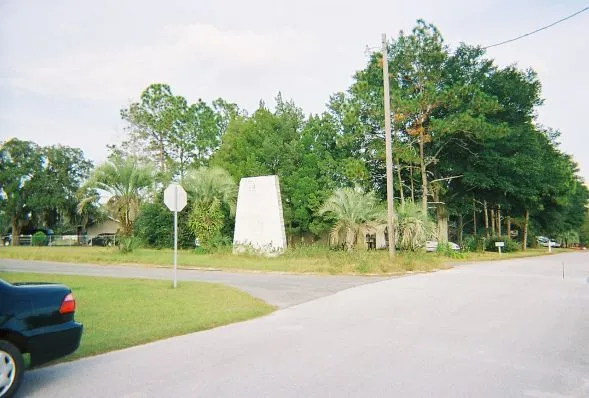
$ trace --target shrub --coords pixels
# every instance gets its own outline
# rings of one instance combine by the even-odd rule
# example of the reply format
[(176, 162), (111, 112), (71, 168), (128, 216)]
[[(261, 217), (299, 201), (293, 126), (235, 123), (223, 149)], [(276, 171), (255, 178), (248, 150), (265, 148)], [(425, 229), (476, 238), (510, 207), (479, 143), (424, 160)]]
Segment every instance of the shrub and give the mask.
[(521, 245), (517, 242), (512, 240), (506, 236), (494, 236), (485, 240), (485, 249), (488, 251), (493, 251), (498, 252), (498, 248), (495, 245), (496, 242), (504, 242), (506, 246), (502, 247), (502, 252), (515, 252), (521, 250)]
[(397, 243), (400, 248), (405, 250), (416, 251), (418, 248), (423, 247), (426, 241), (435, 237), (435, 225), (427, 213), (423, 212), (422, 207), (413, 203), (408, 202), (398, 207), (397, 211), (398, 227), (398, 232)]
[(211, 203), (202, 202), (194, 204), (190, 214), (188, 224), (194, 234), (200, 241), (203, 248), (208, 249), (215, 246), (216, 242), (222, 242), (222, 238), (221, 231), (223, 227), (225, 216), (221, 208), (220, 200), (214, 199)]
[(118, 246), (120, 252), (124, 254), (133, 252), (134, 250), (140, 246), (140, 241), (137, 237), (131, 236), (117, 236)]
[[(143, 245), (159, 249), (166, 248), (173, 248), (173, 214), (162, 202), (143, 204), (140, 213), (134, 224), (134, 235), (140, 240)], [(194, 243), (195, 237), (188, 225), (188, 211), (183, 211), (178, 213), (178, 246), (181, 248), (194, 248)]]
[(447, 257), (458, 259), (464, 258), (466, 257), (466, 253), (461, 252), (457, 250), (453, 250), (450, 245), (449, 243), (439, 243), (437, 246), (436, 251), (438, 254), (443, 255)]
[(48, 240), (46, 235), (43, 231), (39, 231), (34, 234), (33, 233), (31, 244), (34, 246), (44, 246), (48, 244)]
[(463, 251), (469, 252), (473, 252), (482, 251), (483, 249), (483, 239), (479, 236), (469, 235), (463, 239)]
[(580, 243), (580, 237), (578, 232), (573, 230), (568, 230), (568, 231), (560, 233), (557, 238), (557, 239), (562, 245), (562, 246), (567, 248), (569, 247)]

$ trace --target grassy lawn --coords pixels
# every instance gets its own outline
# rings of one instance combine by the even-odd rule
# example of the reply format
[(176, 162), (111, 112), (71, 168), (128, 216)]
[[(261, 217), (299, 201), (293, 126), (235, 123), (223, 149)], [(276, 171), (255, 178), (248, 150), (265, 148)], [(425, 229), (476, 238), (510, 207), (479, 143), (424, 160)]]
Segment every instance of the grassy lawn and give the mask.
[[(529, 248), (525, 251), (520, 251), (509, 253), (502, 253), (500, 256), (498, 252), (475, 252), (469, 253), (462, 259), (455, 260), (455, 262), (464, 262), (487, 261), (501, 260), (508, 259), (543, 256), (549, 254), (547, 248), (540, 247), (536, 248)], [(571, 249), (552, 248), (552, 254), (565, 253), (573, 251)]]
[[(243, 254), (234, 256), (230, 250), (207, 254), (199, 254), (191, 250), (181, 250), (178, 254), (178, 264), (183, 267), (198, 268), (210, 268), (228, 270), (271, 271), (299, 273), (342, 274), (402, 274), (410, 271), (427, 272), (448, 267), (444, 264), (456, 262), (505, 259), (517, 257), (543, 255), (547, 252), (545, 248), (531, 249), (525, 252), (506, 253), (500, 256), (496, 252), (476, 253), (465, 253), (461, 259), (454, 259), (435, 253), (418, 252), (414, 253), (400, 252), (394, 261), (389, 260), (387, 252), (383, 250), (373, 251), (356, 251), (350, 252), (329, 250), (319, 246), (308, 246), (290, 249), (282, 256), (269, 258)], [(95, 247), (28, 247), (0, 247), (0, 258), (7, 258), (77, 263), (110, 264), (125, 264), (171, 266), (173, 259), (173, 250), (137, 249), (131, 253), (121, 254), (117, 248)], [(558, 249), (553, 251), (562, 253), (563, 249)]]
[[(308, 246), (295, 249), (290, 249), (283, 255), (271, 258), (245, 254), (233, 255), (230, 250), (222, 251), (209, 254), (200, 254), (190, 250), (180, 250), (178, 254), (178, 264), (183, 267), (198, 268), (210, 268), (228, 270), (269, 271), (303, 273), (342, 274), (362, 274), (405, 273), (409, 271), (422, 271), (426, 272), (442, 268), (444, 259), (434, 254), (418, 253), (401, 253), (394, 262), (389, 261), (387, 252), (383, 250), (375, 251), (356, 251), (350, 252), (329, 250), (323, 247)], [(137, 249), (131, 253), (121, 254), (117, 248), (95, 247), (24, 247), (0, 247), (0, 258), (7, 258), (78, 263), (111, 264), (123, 264), (171, 266), (173, 259), (173, 250)]]
[(73, 290), (77, 304), (75, 319), (84, 324), (84, 331), (80, 348), (64, 360), (69, 360), (133, 346), (165, 338), (203, 330), (264, 315), (272, 312), (274, 308), (264, 302), (236, 289), (222, 285), (198, 282), (181, 282), (177, 289), (173, 289), (169, 281), (57, 275), (50, 275), (0, 272), (0, 278), (10, 282), (27, 281), (39, 281), (63, 283)]

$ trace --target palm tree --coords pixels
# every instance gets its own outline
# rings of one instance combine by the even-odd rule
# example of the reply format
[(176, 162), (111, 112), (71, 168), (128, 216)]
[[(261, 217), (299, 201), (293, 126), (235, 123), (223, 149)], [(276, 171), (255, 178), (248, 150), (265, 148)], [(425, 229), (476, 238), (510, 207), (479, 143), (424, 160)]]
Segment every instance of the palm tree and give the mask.
[[(148, 164), (143, 164), (133, 157), (122, 158), (117, 156), (112, 158), (95, 169), (85, 186), (103, 191), (110, 195), (106, 207), (109, 212), (120, 222), (122, 233), (126, 236), (130, 236), (132, 232), (133, 223), (139, 212), (140, 205), (148, 190), (154, 184), (154, 168)], [(83, 208), (86, 201), (83, 199), (80, 203), (79, 209)]]
[(423, 210), (422, 206), (416, 204), (412, 202), (406, 202), (397, 208), (398, 223), (398, 232), (397, 234), (399, 246), (403, 249), (414, 251), (420, 247), (423, 247), (426, 241), (435, 237), (436, 233), (436, 225)]
[(559, 234), (557, 238), (558, 241), (566, 248), (567, 248), (571, 245), (578, 244), (580, 241), (579, 237), (580, 239), (579, 233), (573, 230), (569, 230), (567, 231)]
[(222, 210), (222, 206), (226, 206), (229, 210), (230, 216), (235, 216), (237, 195), (237, 185), (231, 176), (226, 170), (216, 167), (210, 168), (203, 167), (188, 171), (183, 183), (192, 200), (192, 207), (189, 219), (189, 225), (206, 249), (217, 238), (221, 237), (221, 231), (225, 223), (225, 215)]
[(229, 173), (224, 169), (217, 167), (208, 168), (206, 167), (199, 167), (201, 168), (189, 170), (183, 182), (184, 186), (194, 202), (200, 205), (210, 205), (216, 200), (225, 205), (229, 208), (231, 215), (235, 215), (237, 195), (237, 185)]
[(356, 246), (365, 240), (366, 234), (372, 234), (376, 233), (378, 228), (382, 228), (386, 223), (386, 213), (373, 192), (365, 192), (359, 188), (341, 188), (334, 191), (319, 210), (320, 215), (329, 213), (337, 220), (331, 231), (330, 236), (330, 240), (332, 244), (343, 244), (347, 250), (351, 250)]

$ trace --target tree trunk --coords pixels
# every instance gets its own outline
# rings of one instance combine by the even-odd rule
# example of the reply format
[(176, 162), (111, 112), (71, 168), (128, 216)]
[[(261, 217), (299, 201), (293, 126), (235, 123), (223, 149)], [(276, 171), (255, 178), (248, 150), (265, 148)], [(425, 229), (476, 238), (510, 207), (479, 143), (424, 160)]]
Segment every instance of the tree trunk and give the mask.
[(427, 213), (428, 192), (427, 183), (427, 178), (425, 161), (424, 156), (424, 141), (425, 139), (424, 132), (421, 132), (420, 135), (419, 145), (420, 161), (420, 165), (422, 184), (422, 206), (424, 213)]
[(508, 239), (511, 239), (511, 218), (508, 214), (506, 222), (507, 228), (507, 235)]
[(415, 203), (414, 186), (413, 170), (413, 166), (410, 166), (410, 173), (411, 191), (411, 197), (412, 203)]
[(528, 224), (529, 220), (529, 211), (525, 209), (524, 216), (523, 226), (522, 230), (523, 230), (522, 236), (522, 250), (526, 252), (527, 246)]
[(494, 209), (490, 209), (491, 219), (491, 227), (492, 235), (496, 235), (495, 219), (496, 219), (495, 215), (495, 211)]
[(165, 152), (163, 138), (160, 138), (159, 141), (159, 154), (160, 170), (161, 172), (165, 172)]
[(11, 240), (11, 245), (14, 246), (19, 246), (20, 244), (21, 224), (17, 218), (12, 216), (11, 221), (12, 233)]
[(487, 203), (488, 202), (484, 201), (484, 217), (485, 231), (485, 235), (488, 239), (489, 235), (489, 225), (488, 212)]
[(438, 234), (438, 243), (448, 243), (448, 213), (445, 205), (437, 205), (437, 212)]
[(399, 183), (399, 187), (401, 203), (403, 206), (405, 203), (403, 188), (403, 185), (401, 175), (401, 169), (400, 164), (401, 163), (397, 162), (398, 167), (397, 168), (397, 174)]
[(476, 203), (474, 197), (473, 199), (473, 233), (476, 237), (477, 233), (477, 229), (476, 216)]
[(497, 212), (497, 228), (498, 236), (501, 236), (501, 231), (502, 233), (501, 226), (501, 208), (499, 204)]
[(446, 205), (442, 203), (440, 198), (439, 189), (435, 189), (438, 187), (432, 187), (432, 191), (433, 199), (436, 204), (436, 210), (438, 233), (438, 243), (448, 243), (448, 211)]
[(460, 213), (458, 216), (458, 224), (457, 228), (458, 242), (461, 247), (462, 247), (463, 243), (463, 215)]

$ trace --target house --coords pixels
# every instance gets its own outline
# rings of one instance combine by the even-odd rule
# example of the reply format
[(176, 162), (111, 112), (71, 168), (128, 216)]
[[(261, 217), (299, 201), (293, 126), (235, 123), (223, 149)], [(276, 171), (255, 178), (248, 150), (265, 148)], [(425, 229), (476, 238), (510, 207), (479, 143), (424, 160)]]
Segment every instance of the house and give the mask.
[(115, 219), (111, 217), (107, 217), (105, 220), (93, 222), (87, 226), (86, 232), (87, 234), (87, 238), (90, 239), (100, 234), (116, 234), (120, 227), (120, 223)]

